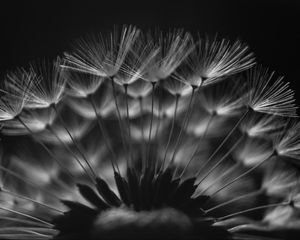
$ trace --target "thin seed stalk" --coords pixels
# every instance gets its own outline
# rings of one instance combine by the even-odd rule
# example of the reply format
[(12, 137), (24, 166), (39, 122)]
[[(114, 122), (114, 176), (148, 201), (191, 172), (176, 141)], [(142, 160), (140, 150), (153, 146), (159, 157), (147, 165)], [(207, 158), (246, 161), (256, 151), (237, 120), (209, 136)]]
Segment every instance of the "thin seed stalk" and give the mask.
[(200, 170), (201, 172), (201, 169), (205, 169), (206, 166), (213, 158), (223, 146), (234, 132), (241, 123), (245, 118), (248, 115), (249, 111), (248, 109), (240, 118), (233, 127), (230, 131), (226, 136), (215, 150), (210, 156), (206, 162), (204, 164)]
[[(188, 125), (189, 120), (191, 112), (193, 108), (194, 97), (196, 89), (196, 88), (193, 87), (193, 88), (189, 103), (188, 104), (187, 112), (186, 113), (183, 121), (183, 125), (180, 130), (177, 140), (175, 144), (174, 151), (172, 155), (171, 159), (168, 164), (168, 166), (169, 166), (174, 163), (175, 157), (179, 148), (178, 147), (181, 142), (182, 135), (184, 131)], [(177, 170), (177, 166), (176, 169), (174, 173), (174, 177)]]
[(50, 131), (63, 146), (75, 159), (80, 166), (83, 170), (88, 178), (90, 178), (91, 181), (94, 182), (94, 179), (87, 170), (81, 162), (80, 160), (74, 151), (73, 151), (67, 146), (65, 142), (61, 140), (61, 139), (50, 125), (48, 128)]
[[(77, 181), (75, 176), (65, 167), (50, 149), (40, 140), (35, 138), (35, 139), (47, 152), (54, 160), (64, 171), (72, 180)], [(34, 135), (34, 133), (22, 119), (18, 116), (16, 119), (21, 123), (32, 136)]]
[(63, 127), (66, 131), (74, 145), (86, 163), (91, 172), (93, 176), (93, 178), (96, 178), (97, 176), (95, 172), (93, 167), (92, 167), (90, 162), (89, 161), (81, 148), (75, 139), (72, 135), (65, 123), (61, 116), (58, 113), (57, 109), (55, 105), (52, 105), (54, 110), (55, 110), (57, 117), (58, 115), (59, 120), (63, 126)]
[(133, 160), (132, 143), (131, 133), (130, 120), (129, 112), (128, 95), (128, 86), (129, 85), (125, 84), (122, 86), (124, 87), (125, 95), (126, 111), (126, 115), (127, 119), (126, 123), (128, 131), (128, 141), (129, 151), (129, 155), (131, 159), (131, 164), (133, 164)]
[(290, 201), (286, 201), (284, 202), (272, 204), (263, 205), (261, 206), (255, 207), (240, 211), (227, 215), (226, 215), (222, 217), (217, 218), (216, 221), (221, 221), (226, 219), (229, 218), (242, 214), (258, 210), (266, 209), (271, 207), (286, 206), (290, 205)]
[[(113, 91), (114, 102), (115, 104), (117, 114), (119, 125), (121, 136), (122, 142), (124, 149), (125, 152), (127, 152), (127, 147), (125, 138), (123, 130), (124, 130), (122, 120), (118, 103), (116, 94), (115, 83), (112, 77), (110, 77), (112, 87)], [(129, 166), (129, 161), (128, 156), (129, 155), (125, 154), (126, 160), (127, 169)]]
[[(199, 182), (199, 184), (211, 174), (225, 159), (226, 161), (226, 159), (233, 150), (239, 145), (242, 140), (244, 136), (242, 135), (233, 145), (223, 156), (213, 167), (209, 170), (208, 171), (201, 179)], [(196, 175), (198, 177), (200, 174), (200, 169)]]
[(97, 111), (95, 103), (93, 97), (90, 95), (88, 98), (90, 102), (95, 113), (98, 125), (103, 137), (106, 147), (110, 152), (113, 158), (112, 160), (111, 158), (111, 164), (114, 171), (115, 171), (115, 166), (116, 164), (117, 171), (120, 173), (117, 162), (116, 161), (116, 156), (114, 152), (108, 136), (108, 134), (104, 127), (100, 116), (98, 112)]
[(165, 163), (167, 154), (169, 149), (170, 144), (174, 129), (177, 116), (177, 112), (178, 104), (180, 96), (181, 95), (176, 95), (175, 103), (175, 107), (172, 121), (171, 129), (168, 136), (168, 140), (167, 142), (166, 149), (165, 151), (163, 160), (161, 170), (161, 172), (164, 168)]
[(41, 206), (49, 209), (59, 213), (61, 214), (65, 213), (64, 212), (56, 208), (41, 202), (35, 200), (25, 196), (15, 193), (3, 188), (0, 188), (0, 192), (13, 196), (17, 198), (25, 200)]
[(151, 106), (151, 116), (150, 125), (148, 141), (147, 146), (146, 168), (149, 166), (150, 159), (151, 145), (151, 139), (152, 129), (154, 114), (154, 91), (156, 84), (156, 82), (152, 82), (152, 89)]
[(180, 178), (182, 178), (185, 172), (196, 155), (200, 146), (202, 143), (201, 141), (204, 139), (206, 135), (210, 125), (211, 124), (213, 119), (215, 115), (214, 113), (210, 115), (209, 120), (207, 124), (204, 132), (198, 141), (199, 141), (199, 144), (195, 149), (187, 163), (184, 168), (180, 175)]
[(276, 153), (272, 153), (269, 157), (258, 163), (249, 169), (248, 170), (237, 177), (217, 190), (217, 191), (210, 195), (211, 197), (213, 196), (230, 185), (234, 183), (240, 179), (244, 177), (252, 172), (264, 163), (276, 156)]
[(263, 193), (263, 189), (258, 189), (260, 190), (254, 191), (246, 194), (240, 195), (242, 196), (234, 197), (234, 198), (217, 205), (209, 209), (205, 210), (206, 215), (207, 214), (217, 209), (227, 205), (229, 204), (240, 200), (246, 198), (257, 196)]
[(143, 107), (143, 98), (141, 97), (139, 97), (140, 113), (141, 113), (140, 124), (142, 136), (142, 155), (141, 153), (142, 157), (142, 170), (144, 173), (146, 166), (146, 158), (145, 154), (146, 150), (146, 146), (145, 135), (143, 125), (144, 120), (143, 115), (144, 114)]
[(10, 209), (3, 206), (0, 206), (0, 209), (5, 211), (19, 215), (30, 219), (37, 222), (42, 223), (51, 228), (54, 226), (54, 225), (48, 222), (41, 219), (28, 214), (26, 214), (22, 212), (15, 210)]

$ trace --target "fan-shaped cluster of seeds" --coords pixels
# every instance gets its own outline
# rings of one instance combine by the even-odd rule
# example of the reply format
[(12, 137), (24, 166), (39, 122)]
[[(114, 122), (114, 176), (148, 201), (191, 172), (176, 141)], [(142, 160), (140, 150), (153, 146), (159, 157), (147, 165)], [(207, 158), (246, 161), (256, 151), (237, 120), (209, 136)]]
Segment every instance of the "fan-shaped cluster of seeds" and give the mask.
[(299, 213), (300, 203), (299, 180), (300, 136), (293, 95), (287, 82), (261, 66), (255, 66), (253, 55), (245, 45), (239, 41), (231, 42), (225, 39), (193, 37), (188, 33), (181, 31), (144, 33), (135, 27), (125, 26), (122, 30), (79, 40), (74, 45), (73, 51), (65, 53), (64, 57), (31, 65), (28, 69), (21, 68), (8, 74), (2, 82), (0, 106), (1, 136), (0, 239), (118, 239), (122, 238), (215, 239), (287, 239), (299, 232), (300, 222)]

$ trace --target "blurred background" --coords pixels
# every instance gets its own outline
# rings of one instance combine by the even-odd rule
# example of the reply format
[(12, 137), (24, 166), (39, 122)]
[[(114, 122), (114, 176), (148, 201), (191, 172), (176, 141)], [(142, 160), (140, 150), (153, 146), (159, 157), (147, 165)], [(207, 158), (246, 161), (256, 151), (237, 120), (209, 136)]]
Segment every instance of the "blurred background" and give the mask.
[[(247, 43), (255, 54), (258, 62), (274, 70), (281, 75), (285, 75), (287, 80), (291, 82), (293, 90), (297, 90), (297, 83), (300, 79), (299, 74), (299, 29), (300, 1), (294, 0), (226, 0), (162, 1), (113, 1), (109, 0), (59, 1), (38, 1), (29, 0), (25, 1), (11, 1), (1, 2), (0, 23), (1, 27), (0, 64), (0, 74), (2, 79), (4, 74), (18, 66), (26, 66), (29, 62), (45, 57), (52, 58), (63, 53), (63, 51), (70, 49), (70, 44), (79, 37), (89, 34), (111, 29), (114, 24), (133, 24), (145, 30), (156, 27), (164, 29), (177, 28), (183, 28), (194, 33), (211, 34), (217, 33), (221, 36), (233, 39), (238, 38)], [(300, 87), (296, 98), (300, 104)]]

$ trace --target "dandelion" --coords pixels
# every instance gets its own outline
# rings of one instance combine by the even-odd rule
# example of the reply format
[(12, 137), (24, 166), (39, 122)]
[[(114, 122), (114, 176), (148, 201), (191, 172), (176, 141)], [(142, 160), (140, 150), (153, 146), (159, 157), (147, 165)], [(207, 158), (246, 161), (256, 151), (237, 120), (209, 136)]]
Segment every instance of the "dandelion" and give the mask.
[(274, 115), (270, 115), (252, 114), (252, 115), (248, 117), (247, 121), (245, 121), (240, 125), (241, 131), (243, 131), (249, 135), (249, 136), (256, 137), (270, 137), (274, 136), (277, 132), (284, 129), (285, 122), (281, 119), (278, 117), (274, 117)]
[(28, 134), (28, 130), (24, 126), (24, 124), (33, 132), (40, 132), (46, 129), (48, 125), (52, 125), (55, 119), (55, 112), (51, 109), (36, 109), (34, 110), (29, 111), (31, 112), (25, 111), (24, 111), (19, 115), (19, 119), (22, 119), (23, 123), (25, 123), (23, 124), (17, 119), (13, 119), (5, 123), (5, 128), (2, 130), (4, 134), (9, 135), (26, 135)]
[(284, 157), (288, 157), (294, 159), (299, 159), (299, 148), (298, 150), (299, 143), (299, 139), (298, 135), (299, 127), (300, 126), (299, 122), (292, 121), (290, 124), (292, 126), (288, 126), (284, 129), (284, 133), (277, 135), (277, 136), (274, 140), (274, 144), (275, 150), (277, 154)]
[[(28, 92), (31, 87), (33, 75), (24, 71), (23, 69), (18, 69), (15, 73), (11, 73), (7, 75), (4, 81), (4, 87), (1, 88), (0, 111), (0, 120), (2, 121), (11, 120), (18, 116), (22, 111), (28, 99)], [(18, 91), (18, 86), (19, 82), (22, 86), (22, 91)]]
[[(52, 62), (45, 60), (40, 63), (32, 64), (30, 70), (35, 76), (32, 82), (32, 84), (27, 94), (28, 99), (25, 107), (33, 109), (36, 108), (46, 108), (54, 104), (58, 104), (61, 99), (62, 99), (66, 82), (62, 75), (62, 71), (60, 67), (62, 61), (59, 57)], [(22, 82), (16, 82), (17, 88), (20, 93), (24, 91), (23, 87)]]
[(180, 69), (174, 74), (179, 80), (190, 83), (193, 86), (208, 85), (229, 76), (247, 69), (254, 65), (253, 54), (248, 51), (248, 46), (243, 44), (239, 41), (235, 41), (232, 45), (229, 40), (223, 39), (220, 40), (216, 37), (212, 39), (208, 37), (203, 39), (201, 38), (196, 42), (194, 51), (189, 55), (185, 64), (183, 64), (182, 69)]
[(292, 117), (296, 116), (296, 111), (297, 107), (295, 105), (293, 95), (294, 95), (293, 91), (289, 87), (289, 83), (283, 81), (283, 77), (280, 77), (273, 81), (275, 73), (274, 72), (270, 72), (262, 67), (259, 66), (249, 71), (248, 76), (249, 88), (249, 94), (247, 104), (250, 108), (257, 112), (260, 112), (278, 115), (281, 116)]
[(68, 71), (64, 71), (64, 78), (69, 80), (68, 81), (68, 87), (66, 90), (67, 93), (68, 91), (68, 95), (78, 98), (85, 98), (89, 96), (90, 94), (94, 94), (103, 82), (103, 78), (101, 77), (88, 74), (80, 73), (76, 73)]
[(75, 46), (74, 52), (70, 53), (66, 53), (66, 58), (67, 62), (62, 66), (78, 71), (104, 77), (110, 76), (114, 76), (118, 72), (122, 65), (128, 52), (129, 52), (135, 40), (139, 33), (139, 30), (134, 27), (128, 26), (130, 27), (124, 26), (121, 33), (121, 35), (117, 28), (116, 28), (112, 34), (107, 38), (101, 35), (84, 39), (79, 40)]
[(151, 35), (131, 26), (125, 26), (119, 33), (116, 28), (111, 34), (79, 40), (71, 52), (53, 62), (45, 62), (8, 74), (4, 80), (0, 101), (1, 140), (0, 163), (0, 239), (155, 239), (289, 239), (299, 232), (300, 181), (299, 164), (299, 123), (295, 120), (296, 114), (293, 92), (281, 78), (274, 78), (275, 74), (254, 65), (253, 55), (247, 45), (223, 39), (193, 38), (191, 34), (178, 30)]

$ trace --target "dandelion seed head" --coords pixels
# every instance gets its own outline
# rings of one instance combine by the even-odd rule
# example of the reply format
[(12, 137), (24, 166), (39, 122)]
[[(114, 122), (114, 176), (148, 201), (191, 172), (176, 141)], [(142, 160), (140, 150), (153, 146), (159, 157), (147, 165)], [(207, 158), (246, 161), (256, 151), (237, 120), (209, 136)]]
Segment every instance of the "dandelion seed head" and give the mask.
[(243, 164), (247, 165), (247, 166), (256, 164), (263, 161), (272, 155), (273, 151), (270, 143), (253, 138), (249, 138), (243, 143), (245, 144), (241, 144), (239, 148), (234, 153), (237, 159), (243, 162)]
[(296, 111), (295, 101), (293, 97), (294, 95), (293, 91), (289, 87), (289, 83), (283, 81), (283, 77), (275, 78), (275, 73), (263, 68), (262, 66), (258, 66), (249, 70), (247, 79), (249, 87), (249, 92), (248, 97), (246, 103), (250, 108), (257, 112), (265, 113), (287, 117), (293, 117), (297, 116)]
[(176, 70), (189, 54), (192, 50), (193, 46), (190, 33), (186, 33), (182, 30), (175, 30), (167, 33), (156, 31), (153, 35), (149, 33), (147, 37), (150, 38), (146, 41), (153, 41), (155, 46), (156, 44), (159, 50), (154, 59), (154, 61), (147, 69), (144, 79), (153, 83), (154, 83), (167, 78)]
[(64, 54), (64, 58), (33, 64), (27, 69), (19, 69), (7, 75), (1, 91), (0, 112), (1, 129), (0, 160), (0, 238), (9, 239), (106, 239), (127, 238), (218, 239), (285, 239), (285, 235), (299, 231), (299, 122), (290, 119), (296, 116), (294, 95), (287, 82), (261, 67), (254, 67), (254, 58), (247, 45), (238, 41), (233, 42), (218, 37), (210, 38), (195, 37), (183, 30), (144, 32), (133, 26), (125, 26), (120, 29), (116, 28), (107, 35), (99, 34), (77, 40), (70, 52)]
[(164, 88), (170, 93), (175, 96), (183, 96), (190, 95), (192, 91), (192, 88), (188, 85), (175, 79), (167, 79), (163, 81)]
[(248, 52), (248, 47), (242, 44), (238, 41), (231, 45), (229, 41), (224, 39), (218, 40), (217, 37), (211, 39), (207, 37), (203, 39), (199, 37), (200, 38), (195, 45), (195, 50), (189, 56), (186, 62), (186, 66), (184, 66), (184, 70), (176, 72), (177, 78), (183, 81), (191, 82), (189, 83), (194, 86), (208, 85), (216, 82), (222, 80), (223, 77), (231, 75), (247, 69), (254, 65), (254, 61), (253, 54)]
[(286, 163), (279, 161), (274, 161), (276, 162), (269, 163), (267, 167), (266, 168), (266, 173), (264, 176), (262, 187), (266, 192), (268, 195), (285, 197), (289, 195), (292, 191), (290, 190), (297, 188), (300, 178), (299, 180), (300, 174), (295, 171), (287, 166)]
[[(238, 84), (240, 83), (233, 81), (232, 84), (221, 83), (214, 85), (206, 87), (200, 94), (200, 103), (210, 114), (214, 114), (222, 116), (231, 115), (235, 115), (240, 113), (243, 106), (243, 98), (241, 94), (241, 90), (244, 87)], [(232, 79), (228, 79), (229, 82)]]
[[(101, 116), (102, 116), (106, 117), (111, 115), (114, 110), (114, 103), (112, 94), (112, 90), (106, 85), (104, 84), (99, 88), (97, 90), (93, 95), (93, 99), (95, 104), (95, 108), (97, 109), (97, 113)], [(70, 98), (66, 100), (69, 107), (76, 113), (84, 118), (91, 119), (95, 119), (96, 117), (95, 111), (94, 111), (93, 107), (88, 99), (84, 98)]]
[(266, 132), (271, 137), (282, 129), (283, 129), (284, 125), (284, 121), (283, 120), (273, 116), (274, 115), (266, 115), (254, 114), (248, 118), (247, 121), (243, 122), (240, 126), (242, 132), (246, 132), (249, 137), (263, 137), (267, 135)]
[[(48, 127), (46, 126), (52, 125), (55, 119), (55, 112), (51, 109), (33, 109), (29, 111), (23, 111), (21, 115), (20, 116), (26, 124), (32, 131), (33, 132), (39, 132), (44, 130)], [(6, 123), (4, 128), (2, 130), (4, 134), (11, 135), (27, 135), (28, 131), (18, 120), (14, 119)]]
[(66, 78), (67, 84), (70, 87), (66, 89), (66, 90), (69, 95), (76, 97), (85, 98), (89, 96), (91, 94), (95, 93), (103, 81), (103, 78), (101, 77), (88, 74), (79, 73), (79, 72), (64, 71), (64, 78)]
[(287, 127), (284, 132), (278, 135), (277, 136), (274, 140), (274, 148), (280, 156), (289, 157), (295, 159), (299, 159), (299, 134), (298, 136), (299, 128), (299, 123), (295, 122), (292, 122), (290, 127)]
[[(216, 136), (215, 137), (222, 135), (228, 130), (228, 125), (224, 124), (228, 121), (228, 119), (224, 119), (224, 117), (218, 117), (220, 116), (211, 117), (214, 115), (210, 115), (202, 111), (197, 112), (199, 113), (194, 114), (191, 118), (190, 124), (187, 128), (187, 132), (191, 133), (196, 136), (200, 136), (205, 135), (208, 137)], [(199, 116), (201, 116), (201, 118), (199, 121)]]
[(140, 79), (147, 80), (145, 76), (149, 68), (153, 67), (156, 63), (155, 59), (159, 53), (160, 47), (153, 42), (154, 41), (148, 39), (144, 34), (140, 34), (137, 40), (134, 42), (132, 47), (126, 56), (123, 63), (118, 72), (114, 77), (115, 82), (120, 85), (126, 85), (131, 84)]
[(139, 80), (138, 80), (128, 86), (128, 95), (132, 97), (133, 98), (144, 98), (150, 94), (152, 90), (152, 88), (151, 83), (148, 82), (141, 79)]
[[(27, 93), (27, 99), (26, 103), (25, 108), (47, 108), (53, 104), (56, 104), (62, 99), (66, 83), (65, 79), (62, 74), (62, 69), (61, 71), (60, 65), (63, 60), (59, 57), (52, 62), (45, 60), (40, 63), (31, 64), (30, 70), (34, 76), (30, 87)], [(24, 85), (18, 82), (18, 90), (22, 95), (24, 90)]]
[(139, 30), (134, 27), (130, 26), (124, 26), (122, 29), (121, 34), (116, 27), (113, 32), (108, 36), (104, 36), (100, 35), (96, 36), (91, 36), (86, 39), (82, 39), (77, 42), (74, 47), (74, 50), (71, 54), (67, 53), (65, 55), (67, 62), (62, 67), (70, 69), (77, 71), (87, 73), (98, 76), (105, 77), (109, 77), (113, 76), (118, 72), (122, 65), (128, 52), (130, 51), (132, 45), (139, 34)]
[[(28, 92), (30, 89), (32, 84), (33, 74), (27, 72), (23, 69), (18, 69), (13, 73), (9, 73), (4, 80), (4, 86), (1, 90), (0, 107), (0, 121), (12, 120), (21, 113), (28, 100)], [(22, 87), (22, 91), (18, 91), (20, 86)]]
[[(70, 138), (69, 134), (64, 127), (58, 120), (51, 125), (50, 129), (48, 128), (44, 129), (44, 131), (40, 132), (38, 136), (37, 137), (41, 140), (45, 142), (50, 142), (60, 144), (60, 141), (58, 140), (56, 135), (58, 135), (59, 139), (63, 142), (68, 143), (72, 143), (72, 139)], [(91, 122), (86, 119), (80, 118), (77, 114), (77, 117), (74, 113), (73, 115), (69, 115), (67, 119), (68, 123), (69, 130), (74, 138), (79, 139), (87, 133), (91, 126)], [(53, 131), (56, 133), (55, 135), (51, 132)], [(50, 125), (45, 125), (48, 126)]]

